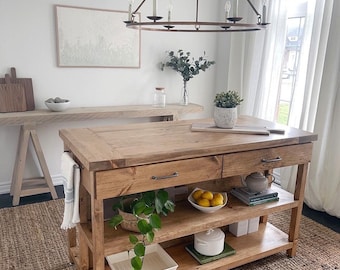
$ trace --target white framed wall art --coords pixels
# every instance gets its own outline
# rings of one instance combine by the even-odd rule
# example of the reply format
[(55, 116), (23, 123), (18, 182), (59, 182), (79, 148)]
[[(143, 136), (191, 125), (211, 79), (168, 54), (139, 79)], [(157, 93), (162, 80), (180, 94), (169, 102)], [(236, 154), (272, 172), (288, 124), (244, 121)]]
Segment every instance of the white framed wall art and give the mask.
[(57, 40), (57, 63), (59, 67), (100, 67), (123, 68), (140, 68), (140, 49), (141, 45), (140, 36), (140, 29), (130, 29), (126, 27), (124, 21), (128, 16), (128, 12), (122, 11), (97, 9), (69, 6), (56, 5), (55, 8)]

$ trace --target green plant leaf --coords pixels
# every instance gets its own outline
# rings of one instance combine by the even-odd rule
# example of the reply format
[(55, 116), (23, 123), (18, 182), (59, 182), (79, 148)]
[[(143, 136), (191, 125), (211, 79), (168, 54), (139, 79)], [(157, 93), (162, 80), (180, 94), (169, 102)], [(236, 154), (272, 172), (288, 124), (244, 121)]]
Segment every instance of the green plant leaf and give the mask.
[(146, 235), (146, 238), (149, 243), (152, 243), (154, 239), (154, 233), (152, 230), (150, 233), (149, 231)]
[(140, 270), (142, 269), (142, 265), (143, 263), (141, 258), (136, 256), (132, 258), (131, 261), (131, 265), (133, 269), (134, 270)]
[(145, 208), (143, 213), (147, 216), (148, 216), (154, 212), (155, 208), (153, 207), (147, 207)]
[(138, 221), (137, 226), (140, 232), (145, 235), (146, 234), (151, 231), (152, 231), (152, 225), (151, 225), (144, 219), (142, 219)]
[(167, 201), (169, 197), (168, 192), (166, 192), (166, 191), (162, 189), (158, 191), (156, 196), (162, 203), (163, 204)]
[(136, 256), (141, 257), (143, 257), (145, 254), (145, 245), (141, 243), (137, 243), (134, 247), (134, 251), (136, 255)]
[(168, 199), (164, 205), (164, 207), (168, 210), (172, 212), (174, 212), (175, 208), (175, 204), (171, 201), (169, 200)]
[(169, 212), (169, 210), (168, 210), (164, 207), (162, 210), (161, 214), (165, 216), (167, 216)]
[(161, 220), (159, 216), (160, 215), (154, 214), (152, 214), (149, 218), (150, 226), (151, 224), (152, 228), (159, 229), (161, 228)]
[(120, 202), (118, 203), (114, 203), (112, 206), (112, 210), (115, 210), (122, 209), (122, 207), (123, 207), (121, 203)]
[(123, 219), (124, 218), (120, 215), (115, 215), (117, 216), (114, 216), (110, 219), (109, 224), (112, 227), (116, 229), (117, 229), (117, 226), (122, 223)]
[(141, 200), (143, 200), (148, 207), (153, 206), (154, 204), (155, 199), (156, 195), (155, 196), (155, 191), (149, 191), (142, 193), (142, 196)]
[(139, 240), (135, 235), (131, 234), (130, 233), (129, 238), (130, 243), (134, 245), (138, 243), (139, 241)]
[(161, 199), (157, 198), (155, 200), (155, 207), (156, 213), (160, 214), (161, 212), (162, 214), (162, 210), (164, 205), (160, 200)]
[(164, 190), (159, 190), (156, 195), (155, 202), (155, 206), (157, 214), (162, 213), (162, 208), (163, 210), (164, 205), (168, 199), (168, 192), (167, 192)]
[(133, 214), (138, 216), (142, 214), (144, 211), (146, 207), (146, 205), (144, 201), (139, 201), (134, 205), (133, 210)]

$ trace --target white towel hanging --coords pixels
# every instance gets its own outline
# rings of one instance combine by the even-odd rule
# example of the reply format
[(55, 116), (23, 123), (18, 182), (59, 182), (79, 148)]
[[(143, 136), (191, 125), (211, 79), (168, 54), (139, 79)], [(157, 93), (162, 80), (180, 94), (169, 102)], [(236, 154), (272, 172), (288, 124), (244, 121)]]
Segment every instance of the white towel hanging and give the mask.
[(80, 222), (79, 213), (79, 195), (80, 173), (80, 166), (76, 163), (68, 152), (64, 152), (61, 157), (61, 172), (64, 178), (64, 182), (65, 204), (63, 221), (61, 227), (63, 229), (67, 229), (75, 227), (76, 223)]

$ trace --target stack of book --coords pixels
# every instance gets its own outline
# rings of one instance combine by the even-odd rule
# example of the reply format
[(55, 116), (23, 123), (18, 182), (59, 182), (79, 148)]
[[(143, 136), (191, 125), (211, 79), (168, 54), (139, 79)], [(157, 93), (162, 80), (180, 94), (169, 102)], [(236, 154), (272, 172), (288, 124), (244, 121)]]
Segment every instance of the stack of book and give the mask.
[(262, 192), (254, 192), (250, 191), (247, 187), (242, 187), (238, 188), (234, 188), (231, 190), (231, 194), (232, 194), (246, 204), (250, 206), (261, 204), (268, 202), (277, 201), (279, 200), (278, 193), (270, 188), (269, 188)]
[(236, 250), (226, 243), (224, 243), (224, 249), (220, 254), (213, 256), (208, 256), (200, 254), (199, 252), (195, 250), (194, 245), (193, 243), (190, 244), (185, 247), (185, 248), (190, 254), (193, 258), (197, 260), (200, 264), (204, 264), (223, 258), (228, 256), (233, 255), (236, 253)]

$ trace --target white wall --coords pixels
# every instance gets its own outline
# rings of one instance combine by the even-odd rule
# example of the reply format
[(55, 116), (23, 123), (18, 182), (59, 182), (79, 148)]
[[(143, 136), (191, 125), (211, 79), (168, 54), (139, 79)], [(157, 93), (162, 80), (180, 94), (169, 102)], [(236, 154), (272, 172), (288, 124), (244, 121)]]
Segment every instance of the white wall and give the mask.
[[(225, 79), (219, 81), (217, 77), (225, 78), (226, 64), (225, 49), (220, 50), (221, 58), (218, 54), (218, 34), (194, 34), (174, 33), (142, 32), (141, 59), (141, 69), (101, 68), (63, 68), (57, 67), (55, 22), (54, 9), (55, 4), (115, 10), (127, 10), (127, 0), (71, 0), (67, 1), (55, 0), (0, 0), (0, 76), (3, 77), (5, 73), (9, 72), (10, 67), (16, 67), (18, 77), (33, 78), (33, 84), (36, 108), (44, 108), (44, 102), (47, 98), (59, 96), (70, 99), (73, 107), (139, 104), (150, 104), (152, 100), (152, 92), (155, 86), (165, 86), (167, 93), (167, 100), (171, 103), (178, 102), (183, 84), (180, 75), (171, 70), (161, 72), (158, 68), (158, 63), (163, 59), (165, 50), (173, 50), (182, 49), (191, 51), (193, 56), (199, 57), (205, 50), (210, 60), (216, 60), (217, 64), (204, 73), (197, 76), (188, 83), (190, 102), (204, 105), (205, 112), (187, 117), (210, 117), (212, 109), (212, 101), (217, 87), (223, 87)], [(114, 124), (115, 120), (100, 120), (51, 124), (38, 127), (38, 133), (51, 175), (55, 184), (60, 184), (60, 155), (63, 149), (61, 140), (58, 135), (58, 130), (62, 128)], [(7, 193), (9, 190), (17, 146), (19, 127), (6, 127), (0, 126), (0, 193)], [(173, 13), (178, 17), (192, 10), (190, 6), (196, 1), (173, 0), (174, 8)], [(205, 0), (201, 2), (208, 18), (215, 18), (222, 11), (217, 7), (218, 1)], [(40, 175), (35, 156), (28, 155), (25, 177)], [(165, 5), (166, 0), (158, 0)], [(223, 42), (227, 42), (227, 38), (223, 36)]]

